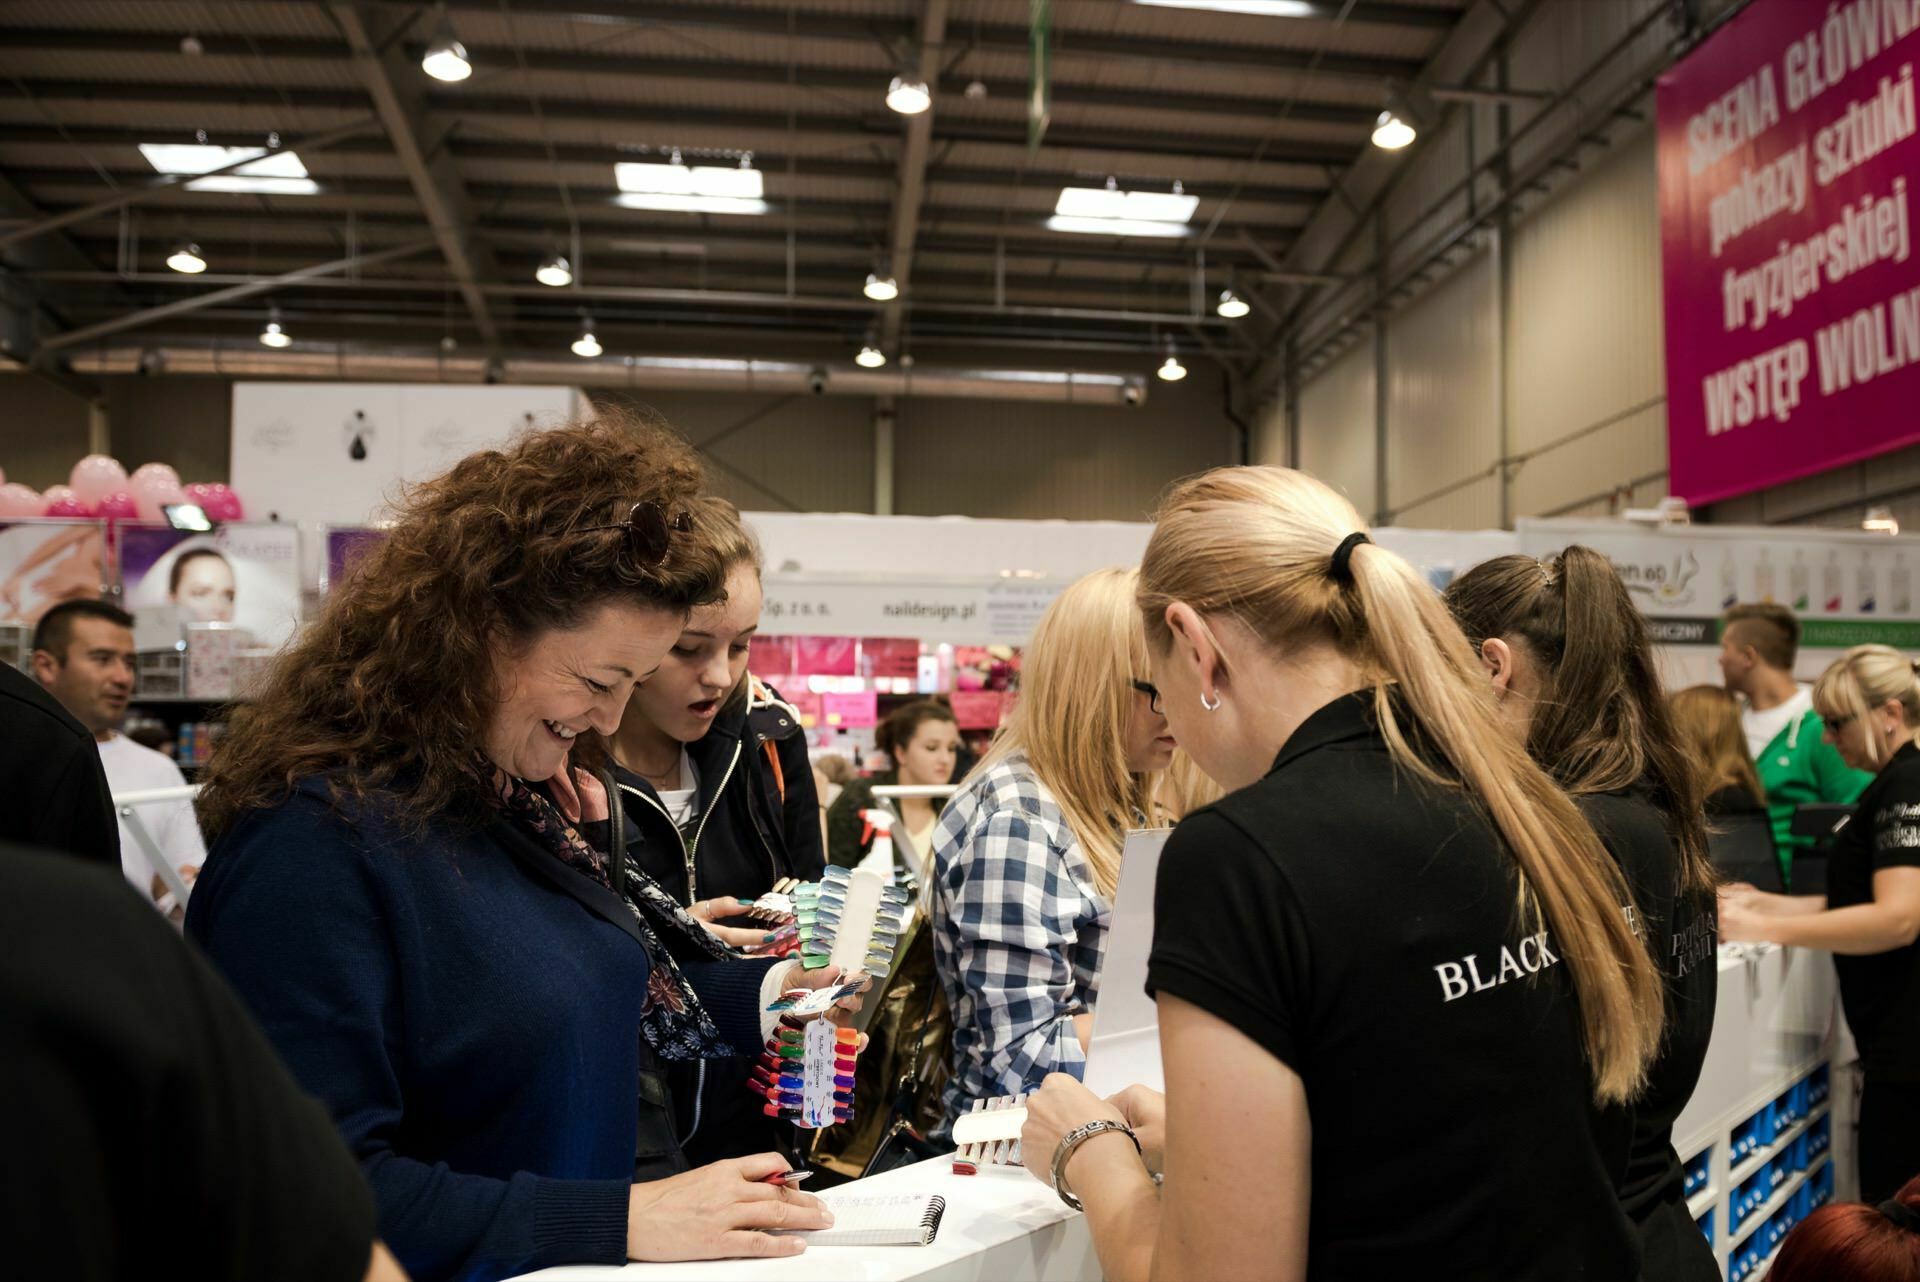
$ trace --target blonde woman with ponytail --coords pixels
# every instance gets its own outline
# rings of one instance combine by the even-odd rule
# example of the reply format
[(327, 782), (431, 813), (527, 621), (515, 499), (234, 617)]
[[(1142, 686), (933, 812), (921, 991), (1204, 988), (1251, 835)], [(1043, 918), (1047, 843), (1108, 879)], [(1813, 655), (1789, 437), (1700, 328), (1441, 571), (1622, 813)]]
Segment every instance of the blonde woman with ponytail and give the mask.
[(1637, 1251), (1611, 1184), (1631, 1137), (1627, 1103), (1641, 1086), (1662, 1031), (1661, 978), (1622, 912), (1626, 883), (1578, 810), (1502, 728), (1477, 661), (1441, 600), (1405, 560), (1370, 543), (1351, 504), (1306, 474), (1275, 468), (1226, 468), (1181, 483), (1164, 503), (1139, 578), (1154, 683), (1180, 745), (1229, 795), (1183, 819), (1161, 856), (1149, 981), (1158, 998), (1166, 1096), (1136, 1087), (1106, 1103), (1060, 1075), (1030, 1099), (1022, 1152), (1029, 1169), (1086, 1211), (1107, 1279), (1459, 1277), (1525, 1282), (1633, 1278)]
[(1174, 748), (1147, 674), (1146, 642), (1134, 604), (1135, 571), (1109, 568), (1070, 585), (1045, 613), (1025, 654), (1018, 703), (995, 741), (944, 809), (933, 839), (934, 872), (927, 885), (937, 968), (953, 1015), (953, 1073), (943, 1098), (948, 1122), (974, 1099), (1024, 1093), (1050, 1073), (1079, 1074), (1083, 1066), (1125, 830), (1147, 823), (1159, 781)]
[(1825, 735), (1852, 769), (1877, 772), (1832, 845), (1825, 896), (1766, 894), (1748, 886), (1725, 887), (1720, 908), (1721, 934), (1725, 940), (1766, 941), (1833, 952), (1846, 1017), (1859, 1047), (1863, 1075), (1857, 1151), (1861, 1200), (1873, 1203), (1891, 1197), (1920, 1167), (1920, 799), (1920, 748), (1914, 743), (1920, 722), (1920, 667), (1888, 645), (1862, 645), (1849, 650), (1823, 673), (1813, 688), (1813, 706), (1825, 724)]

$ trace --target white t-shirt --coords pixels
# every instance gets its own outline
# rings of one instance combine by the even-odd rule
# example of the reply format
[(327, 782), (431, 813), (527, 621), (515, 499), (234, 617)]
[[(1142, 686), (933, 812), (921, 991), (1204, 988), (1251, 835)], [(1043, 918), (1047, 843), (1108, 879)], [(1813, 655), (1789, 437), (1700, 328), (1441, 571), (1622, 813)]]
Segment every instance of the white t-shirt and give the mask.
[(1742, 725), (1751, 758), (1758, 759), (1770, 742), (1790, 724), (1802, 717), (1812, 709), (1811, 694), (1807, 687), (1801, 686), (1786, 702), (1761, 712), (1748, 707), (1742, 711)]
[[(97, 746), (111, 793), (117, 795), (129, 792), (185, 786), (186, 780), (176, 764), (168, 757), (117, 732)], [(207, 854), (190, 800), (146, 804), (136, 808), (143, 824), (169, 865), (177, 870), (184, 865), (200, 868)], [(152, 900), (151, 885), (156, 874), (149, 856), (137, 841), (125, 818), (118, 816), (123, 873), (144, 898)]]
[(683, 829), (698, 815), (699, 789), (697, 772), (687, 751), (683, 745), (679, 767), (679, 777), (683, 787), (672, 791), (661, 791), (659, 795), (661, 803), (675, 827)]

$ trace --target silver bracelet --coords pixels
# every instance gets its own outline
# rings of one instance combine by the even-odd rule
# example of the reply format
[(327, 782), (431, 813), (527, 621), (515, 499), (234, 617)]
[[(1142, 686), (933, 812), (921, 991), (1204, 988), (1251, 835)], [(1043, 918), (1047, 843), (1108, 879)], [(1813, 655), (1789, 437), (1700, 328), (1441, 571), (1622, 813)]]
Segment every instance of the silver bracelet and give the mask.
[(1124, 1122), (1107, 1119), (1097, 1119), (1078, 1127), (1064, 1136), (1057, 1146), (1053, 1158), (1051, 1169), (1052, 1182), (1054, 1189), (1063, 1202), (1076, 1212), (1083, 1209), (1080, 1199), (1072, 1193), (1065, 1183), (1066, 1168), (1073, 1154), (1082, 1143), (1100, 1133), (1111, 1131), (1123, 1132), (1134, 1144), (1144, 1163), (1144, 1152), (1134, 1129)]

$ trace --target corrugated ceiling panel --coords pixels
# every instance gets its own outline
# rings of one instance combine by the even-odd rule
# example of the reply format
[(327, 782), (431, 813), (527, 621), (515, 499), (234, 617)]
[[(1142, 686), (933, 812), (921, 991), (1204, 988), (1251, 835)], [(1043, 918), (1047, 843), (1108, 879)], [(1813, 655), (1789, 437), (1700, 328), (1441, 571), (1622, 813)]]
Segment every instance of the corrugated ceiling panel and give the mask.
[[(1403, 514), (1416, 508), (1425, 497), (1488, 470), (1499, 456), (1497, 343), (1498, 335), (1494, 272), (1490, 260), (1482, 255), (1416, 302), (1389, 317), (1388, 502), (1399, 524), (1425, 524)], [(1499, 516), (1496, 489), (1494, 521)]]
[[(1665, 467), (1663, 351), (1660, 258), (1652, 136), (1648, 133), (1621, 148), (1527, 217), (1515, 230), (1513, 245), (1513, 303), (1509, 381), (1513, 444), (1517, 452), (1546, 451), (1523, 467), (1515, 486), (1516, 514), (1535, 514)], [(1619, 421), (1563, 446), (1554, 443), (1617, 416)]]
[(1300, 452), (1299, 466), (1343, 492), (1364, 518), (1370, 521), (1375, 511), (1375, 399), (1374, 354), (1370, 340), (1345, 353), (1299, 392)]

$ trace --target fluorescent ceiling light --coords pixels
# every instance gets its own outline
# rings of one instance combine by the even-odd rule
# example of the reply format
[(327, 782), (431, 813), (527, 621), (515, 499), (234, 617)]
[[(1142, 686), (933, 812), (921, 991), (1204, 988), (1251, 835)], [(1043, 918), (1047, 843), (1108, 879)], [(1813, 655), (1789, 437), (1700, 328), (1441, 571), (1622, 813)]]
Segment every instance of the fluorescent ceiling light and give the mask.
[(930, 90), (924, 81), (897, 76), (891, 80), (885, 100), (888, 107), (899, 114), (914, 115), (927, 111), (931, 104)]
[(899, 292), (896, 280), (892, 276), (882, 277), (875, 273), (869, 273), (863, 288), (864, 295), (874, 301), (886, 302), (897, 298)]
[(186, 183), (188, 190), (285, 195), (312, 195), (321, 189), (311, 179), (296, 152), (289, 150), (269, 153), (263, 148), (240, 148), (200, 144), (139, 144), (139, 150), (157, 172), (170, 175), (200, 174), (255, 155), (263, 159), (225, 174)]
[(1411, 144), (1417, 136), (1415, 128), (1392, 111), (1381, 111), (1370, 139), (1375, 146), (1385, 150), (1399, 150)]
[(1046, 226), (1053, 231), (1086, 234), (1120, 236), (1183, 237), (1188, 236), (1188, 228), (1178, 223), (1108, 218), (1074, 217), (1055, 215), (1047, 219)]
[(769, 213), (771, 207), (763, 200), (726, 197), (694, 196), (626, 192), (615, 196), (614, 203), (624, 208), (645, 210), (758, 216)]
[(1166, 193), (1137, 191), (1129, 192), (1111, 188), (1064, 187), (1057, 201), (1055, 213), (1064, 217), (1187, 223), (1197, 208), (1198, 197), (1179, 192)]
[(673, 163), (620, 162), (615, 164), (616, 183), (621, 192), (746, 199), (759, 199), (764, 195), (763, 176), (759, 170), (748, 167), (713, 166), (691, 166)]
[(1171, 8), (1207, 10), (1254, 16), (1309, 18), (1325, 16), (1324, 9), (1309, 0), (1133, 0), (1137, 4)]

